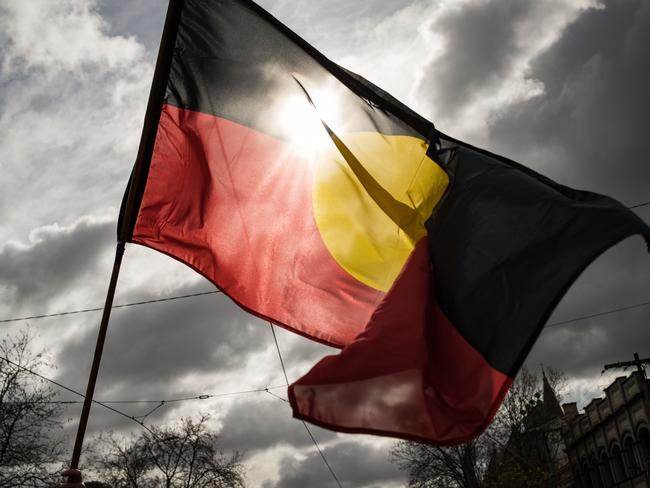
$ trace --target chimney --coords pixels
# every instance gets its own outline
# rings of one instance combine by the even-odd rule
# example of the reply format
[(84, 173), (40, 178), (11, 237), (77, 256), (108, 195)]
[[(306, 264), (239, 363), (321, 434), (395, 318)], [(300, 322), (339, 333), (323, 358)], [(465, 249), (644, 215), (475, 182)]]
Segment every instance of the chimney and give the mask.
[(575, 402), (570, 402), (568, 403), (564, 403), (562, 404), (562, 408), (564, 412), (564, 415), (570, 418), (572, 418), (578, 415), (577, 403)]

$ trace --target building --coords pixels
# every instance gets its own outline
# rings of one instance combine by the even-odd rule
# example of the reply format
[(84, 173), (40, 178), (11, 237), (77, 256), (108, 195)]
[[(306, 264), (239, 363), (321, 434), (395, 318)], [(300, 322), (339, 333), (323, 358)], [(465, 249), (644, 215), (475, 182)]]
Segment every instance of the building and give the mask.
[(626, 377), (619, 377), (604, 390), (605, 396), (591, 401), (585, 408), (583, 413), (578, 413), (574, 403), (565, 405), (565, 414), (568, 407), (575, 410), (573, 416), (567, 423), (563, 434), (566, 452), (576, 488), (650, 488), (650, 381), (646, 377), (644, 371), (639, 364), (638, 370)]
[(537, 394), (528, 402), (523, 419), (523, 424), (520, 429), (513, 429), (505, 446), (494, 453), (490, 460), (484, 485), (488, 488), (522, 488), (571, 488), (575, 486), (572, 472), (565, 449), (563, 435), (568, 423), (578, 414), (575, 404), (560, 405), (556, 395), (543, 371), (542, 392)]

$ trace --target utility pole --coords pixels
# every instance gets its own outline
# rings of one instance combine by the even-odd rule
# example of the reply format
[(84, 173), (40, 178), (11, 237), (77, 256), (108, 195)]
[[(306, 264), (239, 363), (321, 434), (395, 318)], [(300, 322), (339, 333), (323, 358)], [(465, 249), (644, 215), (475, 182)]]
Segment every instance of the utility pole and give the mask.
[[(625, 369), (631, 366), (636, 366), (637, 369), (641, 374), (644, 380), (644, 386), (641, 391), (644, 397), (644, 402), (646, 410), (646, 414), (650, 416), (650, 410), (647, 405), (650, 405), (650, 393), (647, 382), (647, 377), (645, 368), (650, 365), (650, 358), (641, 359), (637, 353), (634, 353), (634, 360), (608, 364), (604, 365), (603, 372), (608, 369), (623, 368)], [(647, 463), (645, 475), (647, 484), (646, 486), (650, 486), (650, 463)]]
[(636, 366), (637, 370), (642, 374), (644, 378), (648, 378), (646, 376), (645, 367), (650, 365), (650, 357), (642, 359), (639, 357), (638, 353), (634, 353), (634, 360), (630, 361), (626, 361), (608, 364), (604, 365), (602, 372), (604, 373), (606, 370), (611, 369), (622, 368), (627, 369), (627, 367)]

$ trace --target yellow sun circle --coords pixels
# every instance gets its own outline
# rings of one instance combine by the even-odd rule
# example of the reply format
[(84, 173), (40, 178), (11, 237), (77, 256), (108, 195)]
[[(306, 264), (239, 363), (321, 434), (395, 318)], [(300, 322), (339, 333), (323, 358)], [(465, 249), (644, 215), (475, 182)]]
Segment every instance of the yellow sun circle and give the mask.
[[(352, 156), (365, 170), (355, 171), (340, 149), (333, 144), (321, 148), (315, 166), (313, 189), (313, 204), (316, 223), (326, 247), (340, 266), (362, 283), (382, 291), (388, 291), (418, 240), (426, 235), (424, 224), (447, 187), (449, 180), (443, 169), (426, 155), (427, 145), (423, 140), (410, 136), (389, 136), (371, 132), (357, 132), (339, 136), (341, 142)], [(396, 214), (388, 206), (398, 207), (406, 211)], [(379, 192), (372, 189), (381, 187)]]

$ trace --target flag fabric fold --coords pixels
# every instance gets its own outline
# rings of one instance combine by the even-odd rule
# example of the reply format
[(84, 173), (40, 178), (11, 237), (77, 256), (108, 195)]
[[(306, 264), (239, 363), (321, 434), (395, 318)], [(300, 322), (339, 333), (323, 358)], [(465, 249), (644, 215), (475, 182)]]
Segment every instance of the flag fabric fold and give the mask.
[(609, 197), (566, 188), (520, 165), (441, 135), (438, 159), (453, 177), (447, 194), (426, 223), (428, 234), (417, 246), (394, 285), (375, 310), (364, 331), (338, 355), (325, 358), (290, 387), (290, 401), (297, 416), (323, 426), (349, 432), (377, 433), (448, 446), (468, 441), (487, 427), (533, 344), (559, 300), (583, 269), (605, 250), (631, 234), (640, 233), (650, 242), (649, 228), (630, 211)]
[(338, 431), (382, 434), (437, 444), (452, 444), (472, 439), (488, 425), (515, 375), (558, 301), (581, 271), (604, 250), (630, 235), (641, 234), (650, 242), (650, 229), (633, 213), (608, 197), (566, 188), (518, 164), (441, 134), (432, 124), (368, 81), (336, 65), (258, 6), (247, 0), (183, 1), (153, 153), (136, 193), (133, 215), (121, 215), (120, 236), (169, 255), (198, 271), (247, 311), (320, 342), (342, 348), (341, 354), (324, 358), (288, 390), (295, 416)]

